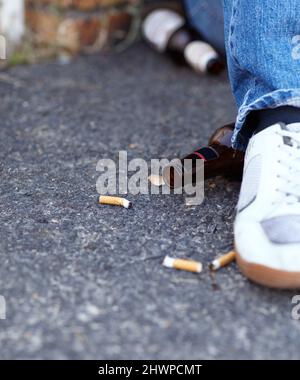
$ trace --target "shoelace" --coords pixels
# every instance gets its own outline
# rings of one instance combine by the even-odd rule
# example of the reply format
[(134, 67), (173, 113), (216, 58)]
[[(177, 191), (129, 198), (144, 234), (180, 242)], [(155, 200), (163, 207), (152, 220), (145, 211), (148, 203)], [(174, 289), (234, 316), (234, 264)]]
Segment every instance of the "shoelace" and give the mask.
[(288, 143), (283, 143), (278, 147), (281, 151), (285, 153), (282, 159), (278, 160), (278, 164), (280, 165), (281, 169), (280, 174), (277, 175), (282, 181), (282, 185), (277, 188), (277, 190), (280, 194), (284, 196), (283, 200), (281, 196), (280, 202), (285, 201), (285, 203), (291, 205), (291, 204), (300, 203), (300, 132), (296, 132), (283, 130), (277, 132), (284, 139), (288, 139)]

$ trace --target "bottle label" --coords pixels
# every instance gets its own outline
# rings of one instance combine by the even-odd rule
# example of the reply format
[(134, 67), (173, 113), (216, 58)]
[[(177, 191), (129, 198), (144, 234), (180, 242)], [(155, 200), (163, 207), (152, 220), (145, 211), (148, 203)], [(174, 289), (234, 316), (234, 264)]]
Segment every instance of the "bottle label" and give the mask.
[(166, 50), (168, 42), (173, 33), (184, 25), (184, 19), (182, 16), (171, 10), (165, 9), (160, 9), (150, 13), (144, 21), (143, 26), (143, 33), (146, 40), (152, 44), (156, 50), (160, 52), (164, 52)]
[(208, 64), (211, 60), (219, 57), (218, 53), (213, 49), (211, 45), (201, 41), (193, 41), (186, 46), (184, 53), (185, 58), (187, 62), (194, 70), (202, 73), (206, 73)]
[(192, 152), (193, 158), (197, 158), (207, 161), (215, 159), (219, 157), (218, 153), (211, 147), (203, 147), (196, 151)]

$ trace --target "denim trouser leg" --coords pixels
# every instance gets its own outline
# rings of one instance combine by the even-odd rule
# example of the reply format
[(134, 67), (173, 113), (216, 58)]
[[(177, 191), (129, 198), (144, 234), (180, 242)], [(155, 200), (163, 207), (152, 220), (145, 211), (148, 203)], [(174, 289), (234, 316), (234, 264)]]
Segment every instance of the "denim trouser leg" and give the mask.
[(223, 1), (224, 0), (184, 0), (184, 4), (186, 12), (188, 16), (190, 24), (213, 46), (221, 53), (225, 56), (224, 29)]
[[(300, 108), (300, 0), (223, 0), (224, 7), (225, 43), (226, 47), (229, 77), (238, 108), (238, 113), (235, 132), (233, 138), (233, 146), (238, 149), (246, 149), (250, 134), (245, 122), (248, 115), (251, 111), (288, 105)], [(210, 0), (195, 0), (192, 4), (201, 3), (211, 4)], [(208, 30), (213, 30), (215, 23), (214, 22)], [(193, 17), (197, 18), (196, 13)]]

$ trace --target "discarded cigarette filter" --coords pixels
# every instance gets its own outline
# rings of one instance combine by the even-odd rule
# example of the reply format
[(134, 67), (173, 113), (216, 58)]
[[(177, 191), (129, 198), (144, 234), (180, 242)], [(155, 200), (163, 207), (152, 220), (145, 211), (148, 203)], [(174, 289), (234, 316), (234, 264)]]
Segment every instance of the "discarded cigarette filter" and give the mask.
[(132, 207), (132, 202), (131, 202), (124, 198), (109, 196), (100, 196), (99, 199), (99, 203), (104, 205), (111, 205), (123, 207), (128, 209)]
[(187, 271), (196, 273), (200, 273), (202, 270), (202, 263), (190, 260), (172, 258), (168, 256), (166, 256), (163, 262), (163, 265), (168, 268), (170, 268)]
[(215, 271), (229, 264), (235, 260), (236, 258), (236, 252), (234, 251), (230, 251), (230, 252), (212, 261), (212, 262), (210, 265), (210, 269)]
[(148, 178), (149, 182), (150, 181), (152, 185), (159, 187), (165, 185), (165, 182), (163, 177), (159, 175), (150, 175)]

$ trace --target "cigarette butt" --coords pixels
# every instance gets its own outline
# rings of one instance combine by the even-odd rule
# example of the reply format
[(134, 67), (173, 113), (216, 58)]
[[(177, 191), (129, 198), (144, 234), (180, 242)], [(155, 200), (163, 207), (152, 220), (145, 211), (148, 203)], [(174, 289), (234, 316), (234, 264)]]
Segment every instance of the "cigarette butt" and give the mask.
[(231, 251), (226, 254), (212, 261), (212, 262), (210, 265), (210, 269), (215, 271), (229, 264), (235, 260), (236, 258), (236, 253), (235, 251)]
[(168, 256), (166, 256), (163, 262), (163, 265), (168, 268), (170, 268), (187, 271), (196, 273), (200, 273), (202, 270), (202, 263), (190, 260), (172, 258)]
[(128, 209), (132, 207), (132, 202), (131, 202), (124, 198), (109, 196), (100, 196), (99, 199), (99, 203), (104, 205), (111, 205), (123, 207)]
[(165, 185), (165, 182), (163, 177), (159, 175), (150, 175), (148, 178), (149, 182), (150, 181), (152, 185), (159, 187)]

